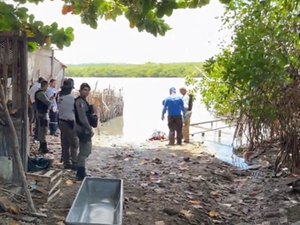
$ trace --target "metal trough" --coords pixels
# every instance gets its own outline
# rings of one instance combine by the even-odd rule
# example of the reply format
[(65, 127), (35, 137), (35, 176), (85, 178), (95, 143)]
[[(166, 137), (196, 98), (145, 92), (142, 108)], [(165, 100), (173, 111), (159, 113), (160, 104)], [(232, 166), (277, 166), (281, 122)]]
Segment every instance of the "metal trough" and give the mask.
[(66, 224), (69, 225), (122, 225), (123, 196), (123, 181), (120, 179), (109, 179), (86, 177), (83, 181), (78, 192), (66, 219)]

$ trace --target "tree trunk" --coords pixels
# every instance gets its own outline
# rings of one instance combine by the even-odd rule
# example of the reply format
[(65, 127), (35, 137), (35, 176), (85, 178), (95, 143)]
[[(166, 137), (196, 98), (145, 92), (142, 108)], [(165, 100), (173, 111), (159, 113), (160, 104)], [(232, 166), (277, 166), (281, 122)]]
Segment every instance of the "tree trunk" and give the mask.
[(9, 113), (5, 99), (4, 89), (3, 85), (0, 84), (0, 103), (2, 104), (2, 108), (4, 112), (4, 117), (5, 121), (7, 121), (9, 128), (10, 133), (12, 134), (12, 139), (13, 147), (12, 145), (13, 154), (12, 154), (15, 160), (17, 169), (20, 175), (23, 190), (25, 194), (27, 200), (28, 206), (31, 212), (36, 213), (36, 210), (29, 190), (28, 187), (24, 169), (23, 166), (19, 150), (19, 144), (17, 134), (13, 123)]

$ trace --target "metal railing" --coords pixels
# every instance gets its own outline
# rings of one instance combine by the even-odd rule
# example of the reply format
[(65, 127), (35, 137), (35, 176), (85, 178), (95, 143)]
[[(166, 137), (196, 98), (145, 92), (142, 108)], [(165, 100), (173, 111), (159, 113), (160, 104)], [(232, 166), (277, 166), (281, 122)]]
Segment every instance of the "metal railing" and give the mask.
[[(237, 118), (219, 118), (217, 119), (206, 121), (195, 123), (190, 124), (190, 126), (198, 128), (203, 129), (203, 130), (192, 133), (191, 136), (193, 136), (197, 134), (202, 134), (202, 136), (204, 136), (206, 132), (217, 131), (218, 131), (218, 136), (220, 137), (222, 132), (220, 131), (223, 129), (229, 128), (235, 126), (233, 124), (220, 127), (218, 127), (214, 128), (213, 125), (214, 123), (224, 121), (233, 121)], [(211, 124), (211, 126), (210, 128), (201, 126), (198, 125), (202, 125), (204, 124)]]

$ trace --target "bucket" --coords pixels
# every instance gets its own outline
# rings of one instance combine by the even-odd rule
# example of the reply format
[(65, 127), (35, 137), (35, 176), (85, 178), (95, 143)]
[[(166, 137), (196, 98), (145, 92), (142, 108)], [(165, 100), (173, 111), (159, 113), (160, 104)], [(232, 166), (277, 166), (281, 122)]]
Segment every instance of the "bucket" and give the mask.
[(13, 169), (13, 165), (12, 165), (13, 163), (11, 158), (9, 157), (4, 156), (0, 156), (0, 178), (4, 180), (6, 180), (8, 181), (12, 179)]

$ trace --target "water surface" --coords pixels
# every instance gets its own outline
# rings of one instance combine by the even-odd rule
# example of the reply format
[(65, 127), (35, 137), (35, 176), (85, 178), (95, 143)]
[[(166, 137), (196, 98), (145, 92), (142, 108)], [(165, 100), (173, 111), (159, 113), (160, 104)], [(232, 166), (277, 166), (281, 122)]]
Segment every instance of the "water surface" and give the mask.
[[(119, 117), (111, 120), (103, 124), (100, 128), (99, 134), (103, 144), (118, 144), (122, 143), (135, 145), (137, 146), (147, 140), (155, 130), (160, 130), (168, 133), (167, 121), (161, 121), (162, 103), (163, 99), (167, 97), (169, 88), (172, 87), (179, 88), (184, 86), (184, 78), (75, 78), (75, 86), (77, 90), (82, 82), (86, 82), (90, 84), (91, 88), (101, 90), (109, 87), (117, 90), (122, 89), (125, 104), (123, 117)], [(232, 145), (234, 128), (222, 129), (221, 138), (218, 131), (207, 132), (203, 138), (200, 132), (192, 136), (191, 141), (195, 143), (201, 142), (207, 151), (214, 154), (218, 158), (224, 161), (231, 163), (240, 167), (246, 167), (244, 160), (236, 156), (232, 152)], [(205, 121), (209, 121), (215, 119), (214, 117), (205, 107), (200, 101), (199, 95), (194, 103), (193, 112), (191, 119), (191, 123), (195, 123)], [(213, 128), (226, 126), (221, 122), (213, 123)], [(199, 132), (199, 129), (191, 127), (190, 132), (191, 134)], [(211, 123), (202, 126), (210, 128)], [(105, 143), (105, 139), (110, 141)]]

